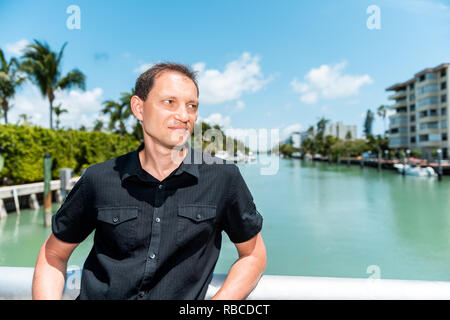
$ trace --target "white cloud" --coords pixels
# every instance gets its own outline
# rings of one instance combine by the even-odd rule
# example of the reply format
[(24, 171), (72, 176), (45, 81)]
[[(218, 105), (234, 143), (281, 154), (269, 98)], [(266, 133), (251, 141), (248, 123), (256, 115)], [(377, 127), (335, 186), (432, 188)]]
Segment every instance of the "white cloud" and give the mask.
[(207, 104), (217, 104), (228, 101), (239, 99), (245, 93), (258, 91), (272, 79), (265, 79), (262, 73), (259, 63), (260, 58), (257, 56), (252, 56), (249, 52), (245, 52), (236, 60), (232, 61), (227, 64), (223, 73), (215, 69), (206, 69), (205, 63), (200, 62), (193, 65), (193, 69), (198, 72), (198, 78), (200, 93), (200, 102)]
[(292, 133), (298, 131), (300, 131), (302, 129), (302, 125), (299, 123), (294, 123), (296, 124), (292, 124), (282, 129), (282, 137), (287, 137)]
[(304, 77), (305, 82), (300, 82), (296, 77), (291, 81), (291, 85), (295, 92), (300, 93), (300, 101), (309, 104), (317, 103), (321, 99), (334, 99), (354, 96), (358, 94), (361, 86), (372, 83), (373, 81), (369, 75), (355, 75), (343, 74), (343, 72), (346, 67), (346, 62), (342, 62), (334, 65), (322, 65), (318, 68), (311, 69)]
[(231, 118), (228, 116), (223, 116), (222, 114), (218, 113), (214, 113), (205, 118), (198, 116), (198, 118), (197, 122), (201, 122), (202, 121), (212, 126), (214, 125), (218, 125), (223, 128), (226, 129), (230, 127), (231, 123)]
[(395, 1), (389, 1), (385, 2), (385, 6), (390, 6), (397, 7), (404, 10), (412, 13), (421, 15), (449, 17), (450, 15), (450, 7), (443, 3), (438, 1), (424, 0), (397, 0)]
[(22, 39), (14, 43), (8, 44), (5, 45), (5, 50), (14, 55), (22, 55), (25, 48), (29, 44), (28, 40), (24, 39)]
[[(78, 128), (82, 125), (89, 127), (93, 126), (95, 120), (99, 118), (99, 111), (103, 108), (102, 103), (104, 101), (102, 88), (94, 88), (93, 90), (83, 91), (76, 90), (64, 91), (56, 91), (53, 105), (56, 106), (61, 103), (61, 107), (68, 110), (68, 113), (65, 113), (60, 116), (60, 126), (74, 128)], [(18, 116), (24, 113), (32, 116), (31, 122), (40, 126), (49, 128), (49, 104), (48, 99), (43, 97), (36, 86), (26, 85), (21, 92), (17, 94), (11, 102), (14, 106), (9, 113), (12, 124), (18, 120)], [(55, 125), (56, 117), (53, 113), (53, 119)]]
[(240, 101), (237, 101), (235, 108), (235, 110), (240, 111), (244, 109), (245, 107), (245, 103), (243, 101), (239, 100)]
[(144, 63), (142, 64), (133, 70), (134, 73), (141, 74), (146, 71), (154, 65), (153, 63)]

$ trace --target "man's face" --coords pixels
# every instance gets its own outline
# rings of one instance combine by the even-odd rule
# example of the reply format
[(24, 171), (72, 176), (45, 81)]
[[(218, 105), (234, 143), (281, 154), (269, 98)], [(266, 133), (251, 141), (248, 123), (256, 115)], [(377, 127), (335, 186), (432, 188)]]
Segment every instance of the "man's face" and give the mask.
[(192, 133), (194, 128), (194, 124), (198, 115), (198, 104), (197, 89), (194, 83), (191, 79), (180, 73), (172, 71), (164, 71), (155, 78), (154, 84), (143, 104), (142, 119), (137, 118), (142, 121), (144, 133), (150, 136), (159, 143), (169, 148), (182, 145), (185, 143)]

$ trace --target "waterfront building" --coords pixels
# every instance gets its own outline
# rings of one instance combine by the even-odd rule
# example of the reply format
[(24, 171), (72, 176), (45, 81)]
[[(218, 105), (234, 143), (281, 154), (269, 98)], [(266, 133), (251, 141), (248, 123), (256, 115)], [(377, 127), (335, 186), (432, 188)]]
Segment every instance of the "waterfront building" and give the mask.
[(325, 126), (324, 135), (324, 136), (331, 135), (342, 140), (353, 139), (357, 139), (357, 126), (355, 125), (345, 125), (341, 122), (339, 121)]
[(394, 92), (388, 98), (396, 102), (389, 107), (393, 114), (389, 116), (389, 148), (396, 150), (412, 150), (416, 149), (421, 151), (424, 157), (430, 157), (433, 151), (441, 149), (443, 158), (448, 159), (449, 142), (448, 138), (449, 132), (448, 102), (449, 92), (448, 79), (449, 81), (449, 69), (450, 63), (444, 63), (432, 68), (427, 68), (415, 74), (414, 77), (404, 82), (394, 84), (385, 90)]
[(300, 149), (301, 147), (301, 137), (300, 132), (294, 132), (291, 134), (292, 146), (295, 148)]

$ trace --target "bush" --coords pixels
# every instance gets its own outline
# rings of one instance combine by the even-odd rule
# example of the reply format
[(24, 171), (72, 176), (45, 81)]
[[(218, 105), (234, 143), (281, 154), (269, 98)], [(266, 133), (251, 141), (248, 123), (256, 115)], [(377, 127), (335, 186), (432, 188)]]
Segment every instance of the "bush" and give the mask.
[(46, 152), (52, 156), (52, 179), (59, 179), (59, 169), (64, 168), (72, 168), (77, 175), (81, 174), (82, 169), (94, 164), (99, 163), (137, 149), (140, 142), (130, 135), (121, 136), (117, 134), (100, 132), (87, 132), (72, 130), (52, 130), (35, 126), (15, 125), (0, 125), (0, 152), (4, 159), (4, 168), (0, 172), (0, 177), (7, 177), (10, 183), (29, 183), (43, 180), (43, 159)]

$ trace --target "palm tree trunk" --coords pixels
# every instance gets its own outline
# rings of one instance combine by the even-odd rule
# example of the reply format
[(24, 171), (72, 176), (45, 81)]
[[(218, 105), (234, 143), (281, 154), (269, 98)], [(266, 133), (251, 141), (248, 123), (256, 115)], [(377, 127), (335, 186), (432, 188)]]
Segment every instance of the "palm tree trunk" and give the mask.
[(53, 130), (53, 103), (54, 97), (53, 92), (50, 91), (48, 95), (49, 99), (50, 107), (50, 129)]
[(2, 101), (2, 106), (4, 114), (5, 124), (9, 123), (8, 122), (7, 115), (8, 107), (8, 103), (5, 97)]

